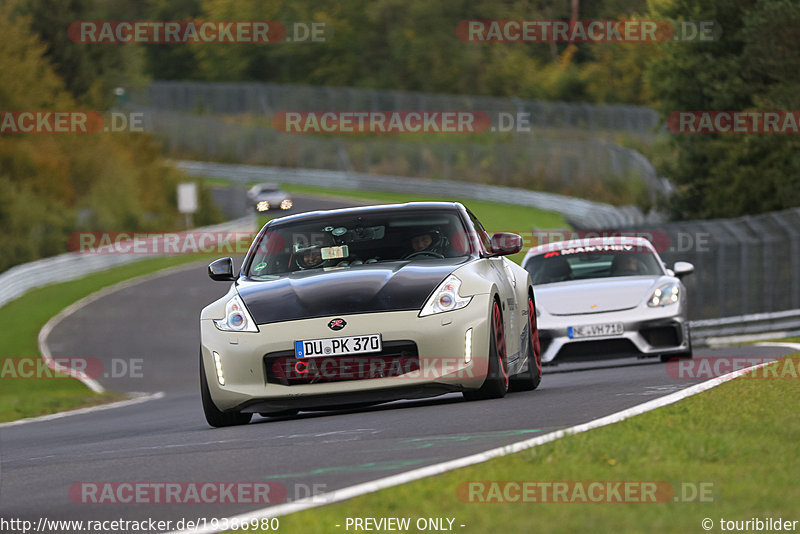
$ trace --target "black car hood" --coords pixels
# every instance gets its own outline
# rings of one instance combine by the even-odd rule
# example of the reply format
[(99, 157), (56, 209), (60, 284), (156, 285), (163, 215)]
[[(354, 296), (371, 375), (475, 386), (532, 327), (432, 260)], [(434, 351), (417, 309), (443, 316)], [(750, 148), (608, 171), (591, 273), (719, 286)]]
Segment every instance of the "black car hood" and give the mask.
[(238, 291), (256, 323), (261, 324), (347, 314), (421, 309), (429, 295), (447, 276), (469, 258), (462, 257), (452, 259), (385, 262), (324, 271), (316, 270), (295, 272), (274, 280), (258, 281), (244, 279), (237, 283)]

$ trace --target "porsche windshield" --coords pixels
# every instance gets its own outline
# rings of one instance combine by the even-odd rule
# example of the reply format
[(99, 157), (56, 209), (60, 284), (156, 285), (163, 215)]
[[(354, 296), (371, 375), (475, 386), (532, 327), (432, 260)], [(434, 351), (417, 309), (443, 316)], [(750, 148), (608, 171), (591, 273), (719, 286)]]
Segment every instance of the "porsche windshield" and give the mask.
[[(624, 276), (656, 276), (664, 274), (660, 261), (650, 250), (636, 247), (618, 246), (620, 247), (581, 247), (550, 251), (530, 258), (524, 267), (530, 274), (534, 285), (545, 284), (575, 280)], [(619, 250), (609, 250), (615, 248)]]
[(315, 269), (338, 269), (389, 261), (416, 260), (421, 261), (468, 256), (463, 223), (457, 214), (438, 211), (404, 212), (346, 213), (324, 218), (315, 218), (275, 224), (261, 237), (247, 273), (250, 278), (267, 279), (293, 272)]

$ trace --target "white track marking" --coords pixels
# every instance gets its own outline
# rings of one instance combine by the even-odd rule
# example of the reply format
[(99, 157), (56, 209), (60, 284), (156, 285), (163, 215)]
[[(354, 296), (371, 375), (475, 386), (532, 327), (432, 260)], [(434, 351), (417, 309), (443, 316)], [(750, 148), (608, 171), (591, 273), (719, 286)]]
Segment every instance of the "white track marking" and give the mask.
[[(196, 267), (195, 262), (164, 269), (151, 273), (126, 280), (99, 290), (79, 300), (62, 310), (48, 321), (39, 332), (37, 340), (40, 353), (48, 368), (70, 376), (79, 380), (96, 393), (102, 393), (106, 390), (97, 381), (78, 372), (73, 369), (63, 367), (55, 361), (47, 344), (47, 338), (53, 329), (63, 320), (80, 309), (101, 298), (120, 290), (148, 281)], [(0, 428), (33, 423), (51, 421), (65, 417), (125, 407), (165, 397), (163, 391), (151, 394), (140, 394), (131, 399), (79, 409), (65, 411), (38, 417), (27, 418), (0, 424)]]
[[(267, 507), (228, 518), (229, 527), (233, 522), (245, 523), (255, 519), (281, 516), (345, 500), (460, 468), (482, 463), (491, 459), (515, 453), (560, 439), (564, 437), (609, 425), (677, 402), (691, 396), (710, 389), (773, 362), (765, 362), (696, 384), (685, 389), (585, 423), (537, 437), (488, 450), (484, 452), (416, 469), (288, 503)], [(176, 531), (168, 534), (188, 533), (207, 534), (219, 532), (225, 529), (209, 527), (199, 529)], [(773, 346), (791, 348), (800, 352), (800, 343), (760, 343), (759, 346)]]
[(140, 404), (146, 402), (163, 398), (165, 395), (162, 391), (157, 393), (149, 394), (126, 400), (84, 408), (77, 409), (36, 417), (21, 419), (4, 423), (0, 423), (0, 428), (8, 427), (55, 420), (71, 416), (91, 413)]
[(49, 368), (79, 380), (96, 393), (102, 393), (106, 390), (98, 381), (76, 370), (61, 365), (55, 361), (47, 344), (47, 338), (54, 328), (63, 320), (79, 310), (101, 298), (116, 292), (142, 283), (178, 272), (198, 267), (194, 262), (185, 265), (181, 265), (164, 269), (151, 273), (126, 280), (99, 290), (75, 302), (62, 310), (48, 321), (39, 332), (37, 337), (39, 351), (46, 364)]
[(800, 351), (800, 343), (775, 342), (763, 342), (761, 343), (757, 343), (756, 346), (771, 347), (781, 347), (790, 348), (797, 351)]

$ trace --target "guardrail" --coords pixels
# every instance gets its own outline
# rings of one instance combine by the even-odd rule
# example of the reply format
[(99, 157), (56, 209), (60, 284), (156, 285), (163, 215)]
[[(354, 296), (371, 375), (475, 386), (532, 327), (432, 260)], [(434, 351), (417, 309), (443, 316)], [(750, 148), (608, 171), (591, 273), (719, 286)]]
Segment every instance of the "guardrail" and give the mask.
[[(177, 157), (301, 169), (316, 169), (437, 179), (538, 189), (567, 195), (583, 190), (587, 199), (601, 191), (616, 191), (631, 199), (646, 193), (653, 204), (673, 194), (674, 188), (639, 151), (618, 145), (614, 131), (626, 131), (648, 144), (660, 137), (658, 114), (653, 109), (637, 106), (601, 105), (490, 97), (260, 83), (232, 83), (156, 81), (131, 93), (128, 102), (118, 102), (128, 110), (141, 113), (145, 130), (163, 140), (165, 149)], [(497, 124), (490, 129), (504, 132), (484, 139), (449, 135), (424, 136), (364, 135), (304, 135), (273, 127), (270, 123), (279, 112), (320, 110), (386, 112), (455, 110), (481, 113)], [(508, 128), (514, 117), (529, 119), (530, 127)]]
[(509, 204), (527, 206), (562, 213), (571, 225), (581, 228), (610, 228), (655, 222), (657, 216), (646, 216), (635, 206), (617, 207), (602, 203), (555, 194), (508, 187), (457, 181), (389, 176), (327, 170), (289, 168), (191, 161), (178, 161), (177, 165), (190, 175), (227, 179), (233, 182), (250, 182), (267, 181), (316, 186), (347, 190), (366, 190), (399, 192), (442, 197), (452, 196), (456, 190), (458, 198), (496, 201)]
[[(563, 213), (571, 222), (588, 227), (610, 227), (621, 225), (637, 224), (644, 216), (636, 209), (617, 208), (604, 204), (547, 193), (541, 193), (512, 188), (438, 180), (399, 178), (317, 170), (292, 169), (186, 161), (181, 161), (177, 164), (189, 174), (220, 178), (242, 183), (253, 181), (276, 181), (341, 189), (358, 189), (391, 191), (446, 196), (457, 190), (459, 197), (481, 199), (535, 207)], [(76, 279), (91, 273), (151, 257), (132, 254), (106, 254), (102, 255), (67, 253), (61, 255), (16, 266), (0, 274), (0, 307), (33, 288)], [(701, 346), (706, 340), (739, 336), (760, 336), (773, 335), (777, 337), (800, 334), (800, 309), (735, 316), (691, 321), (693, 340)], [(215, 232), (250, 231), (254, 229), (254, 217), (250, 215), (233, 221), (193, 230)]]
[[(55, 283), (64, 282), (80, 278), (89, 274), (117, 266), (153, 257), (155, 255), (127, 254), (84, 254), (72, 252), (15, 266), (0, 274), (0, 307), (21, 296), (29, 290)], [(190, 230), (194, 232), (219, 232), (252, 231), (254, 227), (254, 216), (248, 216), (221, 224)], [(160, 254), (157, 256), (167, 256), (171, 254)]]
[[(419, 179), (403, 177), (380, 176), (334, 171), (227, 164), (192, 161), (178, 161), (178, 166), (191, 175), (221, 178), (242, 184), (255, 181), (270, 181), (318, 186), (345, 190), (350, 189), (394, 191), (435, 196), (447, 196), (458, 190), (458, 197), (497, 201), (512, 204), (530, 206), (562, 213), (573, 225), (589, 228), (611, 228), (651, 222), (635, 207), (618, 208), (613, 206), (559, 195), (498, 186), (441, 180)], [(691, 321), (693, 339), (700, 346), (708, 339), (742, 335), (772, 334), (778, 337), (800, 333), (800, 309), (778, 312), (743, 315), (718, 319)]]
[(724, 338), (742, 336), (764, 337), (773, 336), (777, 338), (795, 335), (800, 335), (800, 309), (775, 312), (736, 316), (714, 319), (694, 321), (690, 323), (692, 335), (695, 340), (707, 341), (716, 338)]

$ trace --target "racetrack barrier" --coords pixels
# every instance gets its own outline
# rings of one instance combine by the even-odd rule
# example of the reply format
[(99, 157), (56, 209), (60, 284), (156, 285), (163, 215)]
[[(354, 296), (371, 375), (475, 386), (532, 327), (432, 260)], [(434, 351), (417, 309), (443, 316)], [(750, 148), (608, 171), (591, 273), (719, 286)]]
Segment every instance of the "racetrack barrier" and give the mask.
[[(71, 252), (15, 266), (0, 274), (0, 307), (32, 289), (52, 284), (74, 280), (95, 272), (153, 257), (153, 255), (141, 254), (85, 254)], [(206, 232), (232, 232), (252, 232), (256, 223), (253, 215), (220, 224), (197, 229), (193, 231)], [(166, 256), (172, 254), (160, 254)]]

